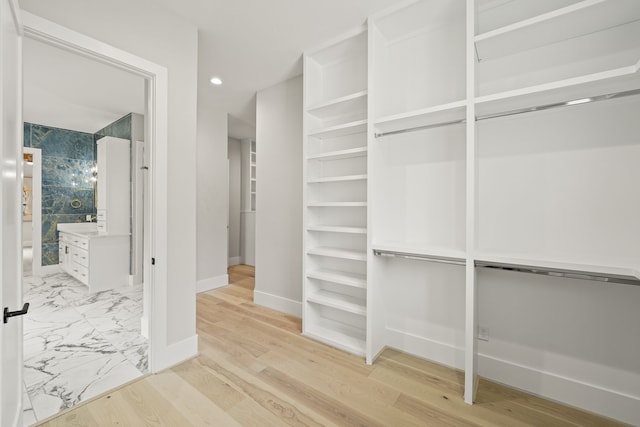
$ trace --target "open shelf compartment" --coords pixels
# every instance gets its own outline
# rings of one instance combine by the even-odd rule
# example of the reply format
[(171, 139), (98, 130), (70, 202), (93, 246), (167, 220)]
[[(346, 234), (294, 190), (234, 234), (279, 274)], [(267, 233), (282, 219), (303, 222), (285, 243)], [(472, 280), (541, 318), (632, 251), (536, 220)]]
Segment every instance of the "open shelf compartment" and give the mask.
[(475, 36), (474, 40), (477, 54), (480, 61), (506, 56), (538, 47), (548, 45), (632, 22), (640, 19), (640, 3), (636, 0), (584, 0), (573, 4), (492, 30)]

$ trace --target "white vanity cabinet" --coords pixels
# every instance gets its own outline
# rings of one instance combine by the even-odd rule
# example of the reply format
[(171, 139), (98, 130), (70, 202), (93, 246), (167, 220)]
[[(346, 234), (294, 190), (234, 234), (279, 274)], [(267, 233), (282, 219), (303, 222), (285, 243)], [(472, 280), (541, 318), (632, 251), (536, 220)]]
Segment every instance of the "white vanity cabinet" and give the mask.
[(59, 231), (59, 265), (64, 271), (89, 287), (91, 292), (95, 292), (124, 286), (128, 284), (129, 257), (127, 251), (129, 239), (129, 235), (101, 235), (97, 233), (80, 233)]

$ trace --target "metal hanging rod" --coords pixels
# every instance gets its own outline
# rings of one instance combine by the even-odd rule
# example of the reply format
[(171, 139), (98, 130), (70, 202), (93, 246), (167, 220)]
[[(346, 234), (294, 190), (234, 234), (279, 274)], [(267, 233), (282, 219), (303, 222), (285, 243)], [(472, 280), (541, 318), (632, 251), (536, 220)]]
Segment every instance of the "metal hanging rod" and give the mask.
[(394, 257), (413, 260), (417, 260), (441, 263), (448, 264), (460, 265), (464, 266), (466, 263), (465, 261), (457, 258), (440, 256), (430, 255), (417, 254), (401, 252), (382, 250), (374, 249), (373, 252), (375, 256)]
[[(631, 96), (640, 95), (640, 88), (627, 91), (619, 92), (578, 99), (568, 101), (518, 109), (508, 111), (499, 113), (476, 116), (475, 121), (479, 121), (539, 111), (584, 104)], [(419, 126), (393, 131), (377, 133), (374, 134), (375, 138), (379, 138), (392, 135), (412, 132), (459, 124), (466, 123), (466, 119), (450, 121), (428, 125)]]
[(640, 279), (633, 276), (607, 275), (592, 272), (560, 269), (553, 268), (537, 267), (502, 263), (487, 261), (475, 261), (475, 266), (478, 267), (495, 269), (533, 274), (550, 276), (564, 278), (568, 278), (595, 281), (607, 283), (615, 283), (640, 286)]

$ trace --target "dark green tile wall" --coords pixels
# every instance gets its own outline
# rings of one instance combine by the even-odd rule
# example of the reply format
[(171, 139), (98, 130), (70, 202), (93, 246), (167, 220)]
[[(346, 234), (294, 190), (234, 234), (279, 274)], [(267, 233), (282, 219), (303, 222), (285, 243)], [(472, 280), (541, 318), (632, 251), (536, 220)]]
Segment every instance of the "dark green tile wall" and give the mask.
[[(94, 185), (89, 179), (96, 160), (95, 146), (93, 134), (45, 126), (29, 123), (24, 123), (24, 146), (42, 149), (42, 266), (58, 264), (58, 238), (57, 223), (84, 222), (87, 214), (95, 214), (94, 197)], [(73, 199), (80, 202), (72, 205)]]

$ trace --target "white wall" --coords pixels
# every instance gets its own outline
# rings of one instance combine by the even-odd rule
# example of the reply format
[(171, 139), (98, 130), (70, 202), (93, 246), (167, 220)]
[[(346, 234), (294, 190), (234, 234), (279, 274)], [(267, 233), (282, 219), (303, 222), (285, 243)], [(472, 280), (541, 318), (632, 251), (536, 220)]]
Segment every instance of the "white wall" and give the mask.
[(297, 77), (257, 93), (257, 122), (256, 131), (258, 167), (256, 180), (259, 184), (257, 193), (256, 210), (256, 270), (255, 303), (299, 316), (301, 316), (302, 277), (302, 77)]
[(196, 26), (165, 11), (149, 0), (132, 2), (125, 0), (113, 0), (109, 2), (80, 0), (62, 0), (54, 2), (44, 2), (36, 0), (21, 0), (20, 5), (25, 10), (168, 68), (169, 89), (168, 122), (168, 228), (168, 259), (156, 262), (166, 262), (168, 279), (167, 299), (170, 303), (167, 310), (167, 343), (171, 345), (188, 341), (191, 346), (195, 337), (196, 234), (196, 130), (198, 38)]
[(228, 156), (227, 113), (209, 109), (199, 104), (198, 113), (197, 144), (197, 279), (197, 292), (201, 292), (228, 284), (227, 265), (228, 259), (227, 228), (229, 211)]
[(228, 138), (229, 177), (229, 231), (228, 254), (228, 265), (234, 265), (243, 263), (240, 250), (240, 238), (241, 234), (240, 227), (241, 193), (241, 142), (233, 138)]

